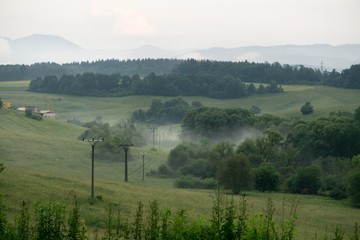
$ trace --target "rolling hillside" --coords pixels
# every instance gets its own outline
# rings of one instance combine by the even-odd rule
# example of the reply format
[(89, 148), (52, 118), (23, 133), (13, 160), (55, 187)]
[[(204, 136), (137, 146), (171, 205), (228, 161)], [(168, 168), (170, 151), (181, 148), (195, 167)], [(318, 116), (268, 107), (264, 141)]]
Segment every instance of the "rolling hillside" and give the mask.
[[(174, 209), (185, 208), (190, 216), (203, 216), (209, 219), (211, 212), (213, 191), (178, 190), (172, 187), (172, 180), (146, 177), (145, 181), (141, 181), (141, 171), (142, 163), (140, 155), (135, 154), (141, 149), (133, 148), (129, 151), (133, 158), (129, 165), (129, 183), (124, 182), (123, 163), (119, 162), (97, 161), (95, 156), (95, 194), (100, 200), (90, 201), (90, 182), (91, 172), (90, 147), (88, 143), (80, 141), (76, 138), (85, 130), (81, 127), (66, 123), (67, 119), (93, 120), (97, 116), (103, 116), (103, 120), (114, 122), (129, 116), (134, 109), (147, 107), (153, 97), (97, 98), (82, 98), (25, 92), (28, 81), (23, 82), (0, 83), (0, 97), (19, 105), (34, 105), (44, 108), (48, 107), (46, 99), (51, 99), (51, 107), (59, 113), (60, 119), (36, 121), (25, 117), (23, 113), (7, 109), (0, 109), (0, 162), (4, 163), (6, 169), (0, 173), (0, 193), (9, 209), (10, 218), (17, 213), (23, 200), (29, 201), (32, 206), (38, 201), (53, 200), (70, 203), (74, 194), (78, 196), (82, 214), (91, 229), (104, 227), (102, 221), (106, 215), (106, 208), (111, 204), (122, 209), (128, 214), (133, 213), (139, 200), (146, 204), (151, 200), (158, 200), (162, 209)], [(285, 94), (259, 96), (242, 99), (216, 100), (207, 98), (191, 97), (185, 99), (189, 101), (200, 100), (205, 106), (226, 107), (241, 107), (248, 108), (254, 105), (261, 107), (262, 111), (282, 116), (302, 117), (298, 110), (303, 102), (310, 99), (315, 108), (315, 115), (309, 118), (326, 116), (329, 111), (346, 110), (352, 111), (360, 105), (359, 90), (350, 90), (313, 86), (285, 86)], [(360, 210), (352, 208), (345, 201), (336, 201), (318, 196), (300, 196), (277, 193), (269, 193), (247, 192), (250, 214), (260, 214), (265, 207), (266, 198), (272, 198), (277, 210), (275, 214), (279, 220), (282, 216), (282, 209), (288, 210), (293, 199), (299, 199), (298, 217), (296, 225), (298, 239), (307, 239), (315, 235), (322, 236), (339, 224), (349, 233), (353, 231), (353, 225), (358, 219)], [(146, 172), (165, 161), (168, 153), (162, 149), (146, 156)]]
[[(62, 95), (27, 92), (29, 81), (18, 81), (16, 82), (0, 82), (0, 97), (4, 100), (12, 101), (16, 106), (27, 105), (33, 105), (45, 110), (50, 107), (59, 114), (60, 120), (77, 119), (84, 122), (94, 120), (97, 116), (101, 116), (104, 122), (115, 123), (131, 116), (132, 112), (138, 109), (146, 109), (150, 106), (153, 99), (159, 99), (166, 100), (172, 97), (147, 96), (109, 97), (78, 97)], [(283, 85), (284, 93), (278, 94), (255, 95), (250, 97), (235, 99), (225, 99), (221, 100), (203, 97), (183, 97), (187, 102), (199, 101), (205, 106), (223, 108), (232, 108), (237, 107), (248, 109), (255, 105), (261, 108), (262, 113), (267, 113), (285, 117), (303, 117), (300, 112), (300, 108), (306, 101), (310, 101), (314, 107), (314, 114), (304, 118), (308, 119), (312, 119), (323, 116), (328, 116), (329, 112), (334, 111), (354, 111), (360, 104), (360, 90), (346, 89), (321, 86), (307, 86)]]
[[(45, 119), (41, 121), (32, 120), (13, 110), (0, 109), (0, 133), (2, 137), (0, 149), (0, 158), (6, 169), (0, 175), (0, 189), (6, 203), (13, 208), (19, 207), (22, 200), (27, 200), (33, 203), (39, 200), (48, 200), (71, 201), (73, 194), (77, 195), (82, 203), (90, 201), (91, 154), (91, 148), (88, 143), (77, 140), (78, 135), (84, 130), (80, 127), (59, 121)], [(172, 181), (150, 178), (146, 177), (145, 181), (141, 181), (142, 171), (142, 161), (141, 156), (135, 153), (141, 149), (132, 148), (129, 153), (134, 157), (129, 163), (129, 183), (124, 183), (124, 168), (122, 162), (103, 162), (97, 161), (95, 152), (95, 196), (101, 196), (104, 200), (92, 211), (85, 210), (85, 215), (89, 215), (90, 219), (103, 216), (97, 212), (109, 202), (120, 202), (128, 207), (135, 207), (138, 201), (146, 202), (159, 197), (171, 206), (174, 202), (185, 202), (179, 196), (186, 196), (197, 199), (197, 195), (201, 194), (172, 189)], [(154, 152), (146, 156), (145, 170), (148, 171), (163, 162), (166, 156), (165, 152)], [(184, 203), (184, 207), (191, 208), (193, 203)], [(153, 184), (157, 187), (150, 188)]]
[[(1, 137), (0, 158), (6, 168), (0, 175), (0, 192), (6, 205), (10, 207), (10, 216), (19, 212), (22, 200), (26, 200), (32, 206), (39, 201), (53, 200), (70, 204), (75, 194), (80, 202), (81, 213), (90, 229), (103, 227), (102, 222), (106, 217), (106, 210), (109, 204), (121, 209), (128, 214), (134, 214), (137, 203), (141, 201), (146, 204), (152, 200), (158, 200), (162, 209), (175, 209), (183, 208), (193, 217), (203, 216), (210, 219), (213, 191), (200, 191), (173, 189), (171, 180), (146, 177), (145, 181), (141, 181), (139, 173), (130, 174), (140, 165), (140, 160), (135, 160), (130, 163), (130, 169), (129, 183), (123, 183), (122, 163), (112, 162), (95, 162), (95, 195), (102, 200), (90, 201), (90, 148), (87, 143), (76, 140), (77, 135), (84, 129), (79, 127), (52, 120), (37, 121), (28, 119), (13, 110), (1, 109), (0, 114), (1, 125), (0, 130)], [(349, 233), (353, 230), (353, 225), (358, 219), (360, 209), (352, 209), (343, 201), (336, 201), (317, 196), (299, 196), (276, 193), (266, 193), (248, 192), (249, 214), (260, 214), (265, 207), (266, 199), (270, 197), (274, 202), (276, 209), (275, 217), (280, 220), (283, 213), (287, 214), (294, 199), (299, 200), (298, 217), (296, 225), (298, 239), (306, 239), (310, 236), (328, 234), (327, 229), (333, 229), (338, 224), (344, 227), (345, 231)], [(148, 161), (163, 161), (167, 153), (163, 152), (155, 152), (153, 156), (147, 156)], [(234, 201), (239, 201), (237, 196)]]

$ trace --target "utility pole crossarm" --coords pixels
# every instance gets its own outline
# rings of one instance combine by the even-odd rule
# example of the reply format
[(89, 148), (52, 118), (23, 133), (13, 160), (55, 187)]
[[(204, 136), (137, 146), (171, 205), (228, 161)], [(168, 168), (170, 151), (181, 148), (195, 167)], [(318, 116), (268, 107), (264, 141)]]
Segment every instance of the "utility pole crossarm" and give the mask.
[(92, 138), (84, 138), (81, 140), (89, 142), (91, 145), (96, 145), (96, 143), (104, 141), (104, 138), (98, 138), (100, 139)]

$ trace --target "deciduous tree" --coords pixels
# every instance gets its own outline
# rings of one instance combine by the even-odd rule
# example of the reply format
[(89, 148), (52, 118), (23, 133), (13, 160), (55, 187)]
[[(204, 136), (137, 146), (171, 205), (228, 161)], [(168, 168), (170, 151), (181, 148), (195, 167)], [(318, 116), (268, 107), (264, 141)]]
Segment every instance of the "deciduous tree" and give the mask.
[(251, 167), (249, 162), (245, 155), (232, 155), (224, 159), (219, 169), (218, 176), (219, 183), (227, 189), (231, 189), (234, 194), (238, 194), (242, 191), (250, 188), (252, 184), (252, 176)]

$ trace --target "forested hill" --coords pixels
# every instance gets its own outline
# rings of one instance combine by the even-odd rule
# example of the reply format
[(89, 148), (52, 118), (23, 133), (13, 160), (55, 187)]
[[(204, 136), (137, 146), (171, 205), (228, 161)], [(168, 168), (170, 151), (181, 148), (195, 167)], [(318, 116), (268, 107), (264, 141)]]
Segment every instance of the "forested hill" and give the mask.
[(290, 66), (286, 64), (282, 65), (278, 63), (263, 63), (237, 62), (195, 61), (197, 60), (191, 60), (184, 61), (174, 67), (173, 73), (192, 74), (206, 74), (219, 77), (229, 75), (233, 77), (238, 78), (245, 82), (269, 83), (274, 82), (278, 84), (305, 84), (324, 85), (347, 88), (360, 88), (360, 64), (356, 65), (352, 65), (349, 69), (345, 69), (340, 73), (334, 70), (330, 72), (326, 71), (322, 72), (318, 69), (308, 68), (301, 65)]
[(0, 81), (25, 80), (54, 75), (59, 77), (64, 74), (71, 74), (73, 75), (87, 73), (89, 72), (94, 73), (111, 74), (120, 73), (126, 75), (134, 75), (136, 74), (142, 77), (154, 72), (156, 74), (165, 74), (171, 72), (175, 65), (179, 64), (182, 60), (170, 59), (149, 59), (123, 60), (110, 59), (106, 60), (101, 60), (90, 62), (77, 62), (61, 64), (46, 62), (48, 63), (37, 63), (29, 65), (0, 65)]

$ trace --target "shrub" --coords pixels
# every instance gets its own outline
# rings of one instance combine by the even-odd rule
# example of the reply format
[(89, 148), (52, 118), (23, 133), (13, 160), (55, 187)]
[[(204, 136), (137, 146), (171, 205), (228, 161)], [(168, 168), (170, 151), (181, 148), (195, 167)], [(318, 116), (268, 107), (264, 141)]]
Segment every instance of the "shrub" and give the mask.
[(80, 214), (80, 210), (78, 206), (78, 202), (76, 196), (74, 196), (73, 208), (71, 212), (70, 213), (68, 220), (67, 233), (66, 232), (67, 239), (72, 240), (82, 240), (86, 239), (86, 228), (84, 223), (81, 218)]
[(279, 174), (278, 174), (273, 166), (269, 164), (265, 164), (258, 168), (255, 172), (255, 189), (256, 189), (263, 192), (266, 191), (276, 191), (279, 184), (279, 178), (280, 180)]
[(158, 168), (158, 175), (164, 177), (169, 177), (173, 175), (173, 173), (171, 169), (165, 164), (161, 164)]
[(17, 231), (18, 239), (21, 240), (26, 240), (31, 239), (30, 219), (30, 215), (28, 211), (28, 207), (25, 201), (23, 201), (21, 211), (20, 216), (17, 220)]
[(307, 115), (312, 114), (314, 110), (313, 107), (309, 101), (308, 101), (301, 107), (300, 111), (301, 111), (303, 115)]
[(318, 191), (321, 185), (320, 178), (320, 171), (319, 167), (315, 166), (309, 166), (311, 167), (306, 167), (298, 169), (297, 173), (294, 178), (292, 182), (292, 186), (290, 186), (290, 189), (295, 193), (308, 194), (317, 194)]
[(348, 197), (345, 191), (342, 189), (338, 187), (336, 188), (335, 188), (329, 192), (329, 197), (334, 198), (332, 199), (339, 200), (346, 199)]
[(47, 203), (38, 203), (36, 207), (36, 239), (46, 240), (59, 239), (63, 239), (64, 235), (65, 226), (64, 224), (64, 220), (65, 208), (63, 204), (55, 202), (51, 202)]

